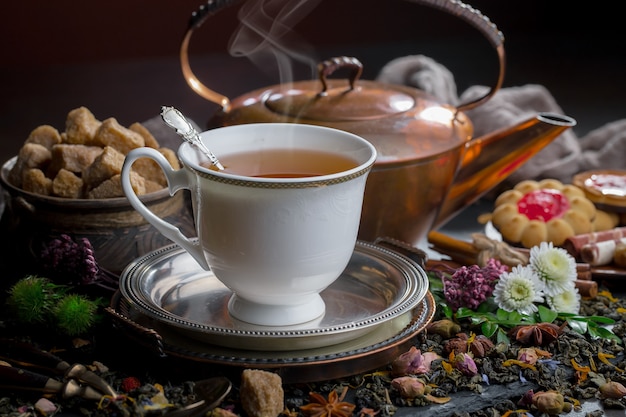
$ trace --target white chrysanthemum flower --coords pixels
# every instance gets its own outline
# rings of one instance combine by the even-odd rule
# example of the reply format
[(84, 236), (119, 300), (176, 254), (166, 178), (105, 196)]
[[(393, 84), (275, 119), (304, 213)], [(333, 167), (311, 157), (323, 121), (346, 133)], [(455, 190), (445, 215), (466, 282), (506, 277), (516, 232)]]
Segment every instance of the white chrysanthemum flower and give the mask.
[(494, 289), (493, 295), (495, 301), (500, 308), (509, 312), (516, 311), (522, 314), (529, 315), (539, 311), (535, 303), (540, 303), (544, 301), (541, 290), (541, 284), (538, 279), (532, 268), (525, 266), (516, 266), (511, 271), (501, 274), (499, 280)]
[(576, 264), (575, 260), (565, 249), (553, 246), (552, 242), (543, 242), (538, 246), (531, 248), (530, 253), (529, 265), (533, 268), (542, 284), (544, 293), (549, 296), (554, 296), (564, 291), (570, 287), (577, 277)]
[(557, 312), (564, 313), (579, 314), (581, 297), (577, 288), (572, 284), (569, 288), (554, 296), (546, 296), (546, 301), (550, 308)]

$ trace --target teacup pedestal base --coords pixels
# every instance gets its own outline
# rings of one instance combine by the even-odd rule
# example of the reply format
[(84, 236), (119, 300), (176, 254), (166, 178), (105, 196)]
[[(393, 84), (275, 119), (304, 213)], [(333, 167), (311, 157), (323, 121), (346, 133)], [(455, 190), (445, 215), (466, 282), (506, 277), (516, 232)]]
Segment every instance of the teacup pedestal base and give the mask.
[(321, 320), (325, 312), (325, 303), (321, 296), (317, 294), (308, 297), (300, 303), (284, 305), (272, 305), (256, 303), (245, 299), (233, 293), (228, 303), (228, 310), (231, 316), (240, 321), (256, 325), (267, 326), (293, 326), (311, 322), (315, 320)]

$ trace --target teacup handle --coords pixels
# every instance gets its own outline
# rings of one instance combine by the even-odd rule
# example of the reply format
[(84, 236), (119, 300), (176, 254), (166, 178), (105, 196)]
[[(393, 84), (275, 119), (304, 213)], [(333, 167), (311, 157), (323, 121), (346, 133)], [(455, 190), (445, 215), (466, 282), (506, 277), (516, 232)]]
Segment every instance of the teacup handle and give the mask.
[(184, 189), (190, 189), (188, 181), (187, 174), (184, 169), (174, 170), (168, 160), (159, 152), (153, 148), (145, 147), (134, 149), (127, 154), (121, 172), (122, 187), (125, 194), (133, 208), (137, 211), (153, 226), (164, 236), (180, 246), (184, 249), (206, 270), (210, 269), (205, 257), (201, 246), (197, 241), (193, 241), (182, 233), (179, 228), (155, 215), (139, 198), (133, 189), (130, 178), (132, 165), (137, 159), (145, 157), (152, 159), (161, 167), (167, 180), (170, 195), (172, 196), (178, 191)]

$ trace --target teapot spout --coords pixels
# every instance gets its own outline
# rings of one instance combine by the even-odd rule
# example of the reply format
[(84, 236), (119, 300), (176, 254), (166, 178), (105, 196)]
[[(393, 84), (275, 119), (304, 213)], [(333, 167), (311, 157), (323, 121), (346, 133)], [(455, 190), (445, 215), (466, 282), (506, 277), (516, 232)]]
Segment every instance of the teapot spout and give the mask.
[(455, 179), (443, 203), (433, 226), (433, 230), (442, 225), (463, 209), (478, 199), (501, 182), (532, 157), (549, 144), (565, 130), (576, 125), (576, 121), (571, 117), (550, 113), (539, 113), (539, 114), (516, 125), (472, 140), (468, 142)]

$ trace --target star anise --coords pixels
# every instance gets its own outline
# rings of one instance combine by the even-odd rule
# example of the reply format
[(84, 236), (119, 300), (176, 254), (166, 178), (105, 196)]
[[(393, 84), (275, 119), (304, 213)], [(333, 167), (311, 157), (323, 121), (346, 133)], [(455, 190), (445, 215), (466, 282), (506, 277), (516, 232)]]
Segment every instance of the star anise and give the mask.
[(351, 417), (356, 406), (353, 404), (346, 402), (342, 402), (345, 396), (348, 388), (345, 386), (340, 396), (335, 389), (331, 391), (326, 399), (320, 394), (313, 392), (310, 393), (310, 403), (300, 407), (300, 409), (304, 415), (311, 417)]
[(524, 345), (545, 346), (557, 340), (559, 336), (563, 331), (564, 326), (559, 326), (553, 323), (536, 323), (538, 324), (526, 325), (520, 325), (513, 328), (510, 332), (514, 339)]

